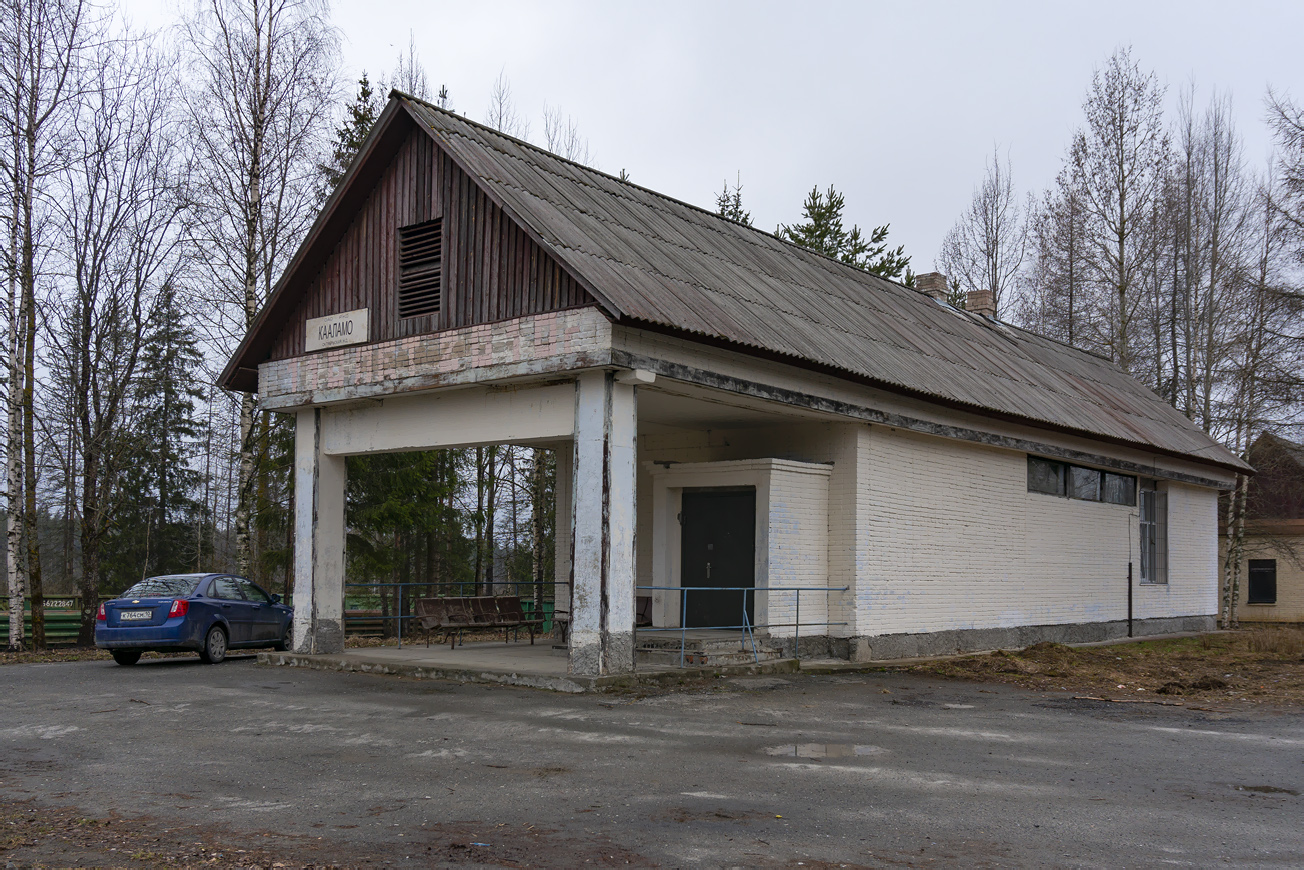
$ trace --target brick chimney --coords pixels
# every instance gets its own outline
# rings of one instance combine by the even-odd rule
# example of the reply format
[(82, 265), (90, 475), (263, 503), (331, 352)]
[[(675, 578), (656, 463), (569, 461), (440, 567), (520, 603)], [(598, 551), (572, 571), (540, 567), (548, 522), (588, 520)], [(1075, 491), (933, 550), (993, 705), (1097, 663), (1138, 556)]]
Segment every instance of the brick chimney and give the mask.
[(947, 302), (950, 295), (948, 281), (945, 275), (939, 272), (923, 273), (915, 277), (915, 288), (938, 302)]
[(986, 317), (995, 319), (996, 311), (994, 297), (990, 290), (974, 290), (967, 293), (965, 307), (967, 311)]

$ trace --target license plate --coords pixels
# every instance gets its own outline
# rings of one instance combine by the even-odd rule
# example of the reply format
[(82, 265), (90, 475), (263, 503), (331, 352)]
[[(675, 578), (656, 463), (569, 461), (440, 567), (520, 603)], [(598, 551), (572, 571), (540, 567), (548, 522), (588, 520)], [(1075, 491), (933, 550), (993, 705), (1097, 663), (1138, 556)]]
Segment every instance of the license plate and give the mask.
[(119, 615), (119, 621), (147, 620), (152, 617), (152, 610), (137, 610), (133, 611), (122, 611)]

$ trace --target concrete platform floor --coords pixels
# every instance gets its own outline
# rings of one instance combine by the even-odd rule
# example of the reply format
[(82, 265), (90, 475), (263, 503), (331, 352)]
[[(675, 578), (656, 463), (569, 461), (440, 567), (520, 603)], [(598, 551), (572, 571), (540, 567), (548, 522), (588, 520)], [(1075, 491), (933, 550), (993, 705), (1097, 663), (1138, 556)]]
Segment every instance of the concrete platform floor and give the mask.
[[(542, 638), (535, 643), (490, 641), (469, 643), (453, 648), (445, 644), (406, 644), (402, 647), (358, 647), (336, 655), (306, 655), (294, 653), (259, 652), (258, 663), (343, 672), (383, 674), (420, 679), (434, 679), (522, 686), (572, 693), (598, 691), (644, 684), (663, 684), (716, 675), (780, 674), (801, 672), (826, 675), (858, 673), (955, 657), (949, 656), (859, 662), (831, 659), (785, 659), (754, 664), (680, 668), (672, 666), (639, 666), (636, 673), (588, 677), (568, 674), (566, 651), (553, 649), (554, 639)], [(1194, 636), (1199, 633), (1176, 633), (1071, 645), (1086, 647)], [(688, 630), (688, 640), (711, 641), (737, 638), (737, 633), (708, 630)], [(678, 642), (678, 633), (649, 633), (647, 637)], [(965, 652), (957, 656), (976, 655), (982, 652)]]
[[(350, 649), (335, 655), (309, 655), (287, 652), (263, 652), (258, 655), (259, 663), (346, 672), (386, 674), (421, 679), (447, 679), (462, 682), (496, 683), (572, 692), (594, 691), (649, 682), (675, 681), (724, 672), (732, 674), (757, 674), (790, 673), (799, 669), (793, 660), (773, 661), (755, 665), (703, 668), (684, 668), (661, 666), (640, 666), (636, 673), (587, 677), (567, 674), (568, 659), (563, 650), (554, 650), (552, 639), (542, 639), (531, 645), (527, 642), (504, 643), (500, 641), (470, 642), (453, 648), (446, 644), (406, 644), (402, 647), (370, 647)], [(694, 639), (717, 639), (721, 632), (699, 631), (688, 634), (702, 636)]]

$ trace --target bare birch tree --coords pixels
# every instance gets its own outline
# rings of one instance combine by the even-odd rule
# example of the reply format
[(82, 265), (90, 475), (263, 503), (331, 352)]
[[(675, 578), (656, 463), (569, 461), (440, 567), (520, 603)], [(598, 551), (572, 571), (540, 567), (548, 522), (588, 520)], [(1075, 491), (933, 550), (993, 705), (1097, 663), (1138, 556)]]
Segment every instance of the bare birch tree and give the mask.
[[(1298, 287), (1290, 286), (1285, 266), (1290, 257), (1291, 226), (1274, 195), (1276, 190), (1270, 180), (1262, 185), (1256, 197), (1258, 224), (1255, 234), (1255, 255), (1243, 274), (1245, 289), (1234, 312), (1238, 329), (1227, 371), (1227, 382), (1221, 398), (1220, 439), (1243, 458), (1260, 435), (1296, 415), (1304, 392), (1301, 372), (1304, 368), (1304, 312)], [(1235, 628), (1238, 624), (1237, 604), (1240, 598), (1241, 566), (1244, 559), (1249, 479), (1242, 473), (1225, 505), (1227, 541), (1222, 587), (1222, 628)]]
[(489, 103), (486, 109), (485, 124), (503, 133), (525, 141), (529, 140), (530, 123), (521, 113), (515, 103), (510, 83), (507, 79), (504, 70), (500, 72), (493, 85)]
[(112, 523), (123, 461), (129, 450), (127, 438), (146, 327), (158, 289), (175, 275), (182, 238), (182, 187), (181, 135), (171, 97), (176, 68), (153, 41), (129, 37), (104, 43), (88, 56), (83, 96), (78, 102), (71, 152), (76, 156), (62, 172), (58, 212), (71, 286), (53, 304), (52, 368), (67, 376), (71, 386), (69, 401), (81, 490), (75, 502), (82, 549), (80, 645), (91, 645), (101, 585), (101, 547)]
[(1215, 96), (1202, 116), (1195, 111), (1193, 88), (1180, 101), (1170, 182), (1170, 286), (1153, 313), (1166, 329), (1167, 347), (1162, 350), (1167, 362), (1159, 376), (1161, 390), (1179, 410), (1210, 432), (1216, 428), (1214, 407), (1227, 364), (1244, 336), (1238, 333), (1234, 311), (1244, 295), (1253, 293), (1254, 281), (1246, 279), (1251, 203), (1241, 155), (1240, 138), (1232, 124), (1230, 102)]
[(1151, 221), (1156, 200), (1160, 197), (1169, 154), (1169, 141), (1162, 117), (1163, 88), (1152, 73), (1143, 73), (1127, 48), (1116, 51), (1095, 74), (1084, 107), (1087, 123), (1074, 137), (1069, 159), (1070, 171), (1060, 175), (1061, 196), (1081, 204), (1084, 221), (1085, 258), (1090, 267), (1095, 304), (1103, 315), (1083, 322), (1097, 330), (1086, 345), (1104, 351), (1127, 372), (1137, 370), (1140, 352), (1134, 321), (1144, 300), (1142, 292), (1148, 272), (1154, 268), (1156, 247)]
[(1084, 215), (1073, 184), (1059, 183), (1056, 189), (1046, 192), (1040, 204), (1028, 207), (1025, 268), (1020, 272), (1014, 320), (1026, 328), (1075, 346), (1081, 337), (1080, 322), (1083, 315), (1083, 287), (1086, 273)]
[(545, 103), (543, 110), (544, 148), (559, 156), (589, 166), (593, 161), (588, 139), (581, 134), (577, 123), (573, 117), (563, 113), (560, 107)]
[[(422, 100), (430, 101), (431, 97), (430, 88), (427, 74), (416, 52), (414, 32), (410, 31), (407, 51), (398, 57), (396, 65), (387, 82), (388, 87), (398, 90)], [(440, 88), (446, 99), (446, 88)]]
[[(338, 34), (328, 21), (326, 4), (312, 0), (207, 0), (185, 19), (180, 31), (187, 51), (191, 85), (186, 97), (197, 174), (193, 207), (214, 322), (219, 339), (215, 355), (225, 358), (248, 329), (284, 265), (315, 217), (314, 170), (324, 157), (337, 88)], [(239, 465), (234, 522), (236, 566), (247, 574), (253, 563), (251, 518), (258, 480), (258, 437), (267, 430), (256, 426), (254, 396), (242, 393), (239, 411)]]
[[(96, 28), (89, 7), (78, 0), (5, 0), (0, 11), (0, 115), (4, 127), (5, 151), (3, 158), (4, 185), (9, 201), (5, 250), (8, 389), (6, 437), (6, 569), (10, 613), (9, 648), (18, 650), (23, 644), (23, 604), (29, 566), (36, 568), (34, 596), (41, 596), (39, 560), (32, 562), (37, 539), (29, 533), (30, 550), (23, 552), (23, 529), (28, 501), (23, 485), (34, 481), (35, 471), (25, 475), (24, 458), (31, 463), (35, 454), (24, 441), (24, 433), (31, 433), (33, 354), (37, 324), (36, 296), (41, 252), (40, 223), (50, 180), (66, 159), (59, 142), (66, 128), (68, 110), (77, 96), (80, 57)], [(43, 644), (43, 605), (34, 599), (33, 620), (38, 642)]]
[(987, 163), (984, 179), (974, 192), (971, 204), (944, 238), (938, 258), (939, 267), (959, 292), (986, 290), (992, 293), (998, 317), (1008, 303), (1025, 258), (1027, 231), (1024, 212), (1014, 187), (1008, 155), (1003, 164), (999, 152), (994, 152), (991, 162)]

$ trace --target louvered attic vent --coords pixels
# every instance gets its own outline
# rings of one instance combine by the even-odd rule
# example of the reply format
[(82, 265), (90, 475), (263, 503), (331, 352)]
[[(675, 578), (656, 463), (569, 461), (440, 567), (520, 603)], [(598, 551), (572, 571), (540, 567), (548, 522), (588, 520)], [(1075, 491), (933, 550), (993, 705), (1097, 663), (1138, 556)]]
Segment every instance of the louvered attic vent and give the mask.
[(408, 318), (438, 313), (441, 309), (442, 287), (442, 218), (399, 228), (399, 276), (397, 298), (398, 318)]

